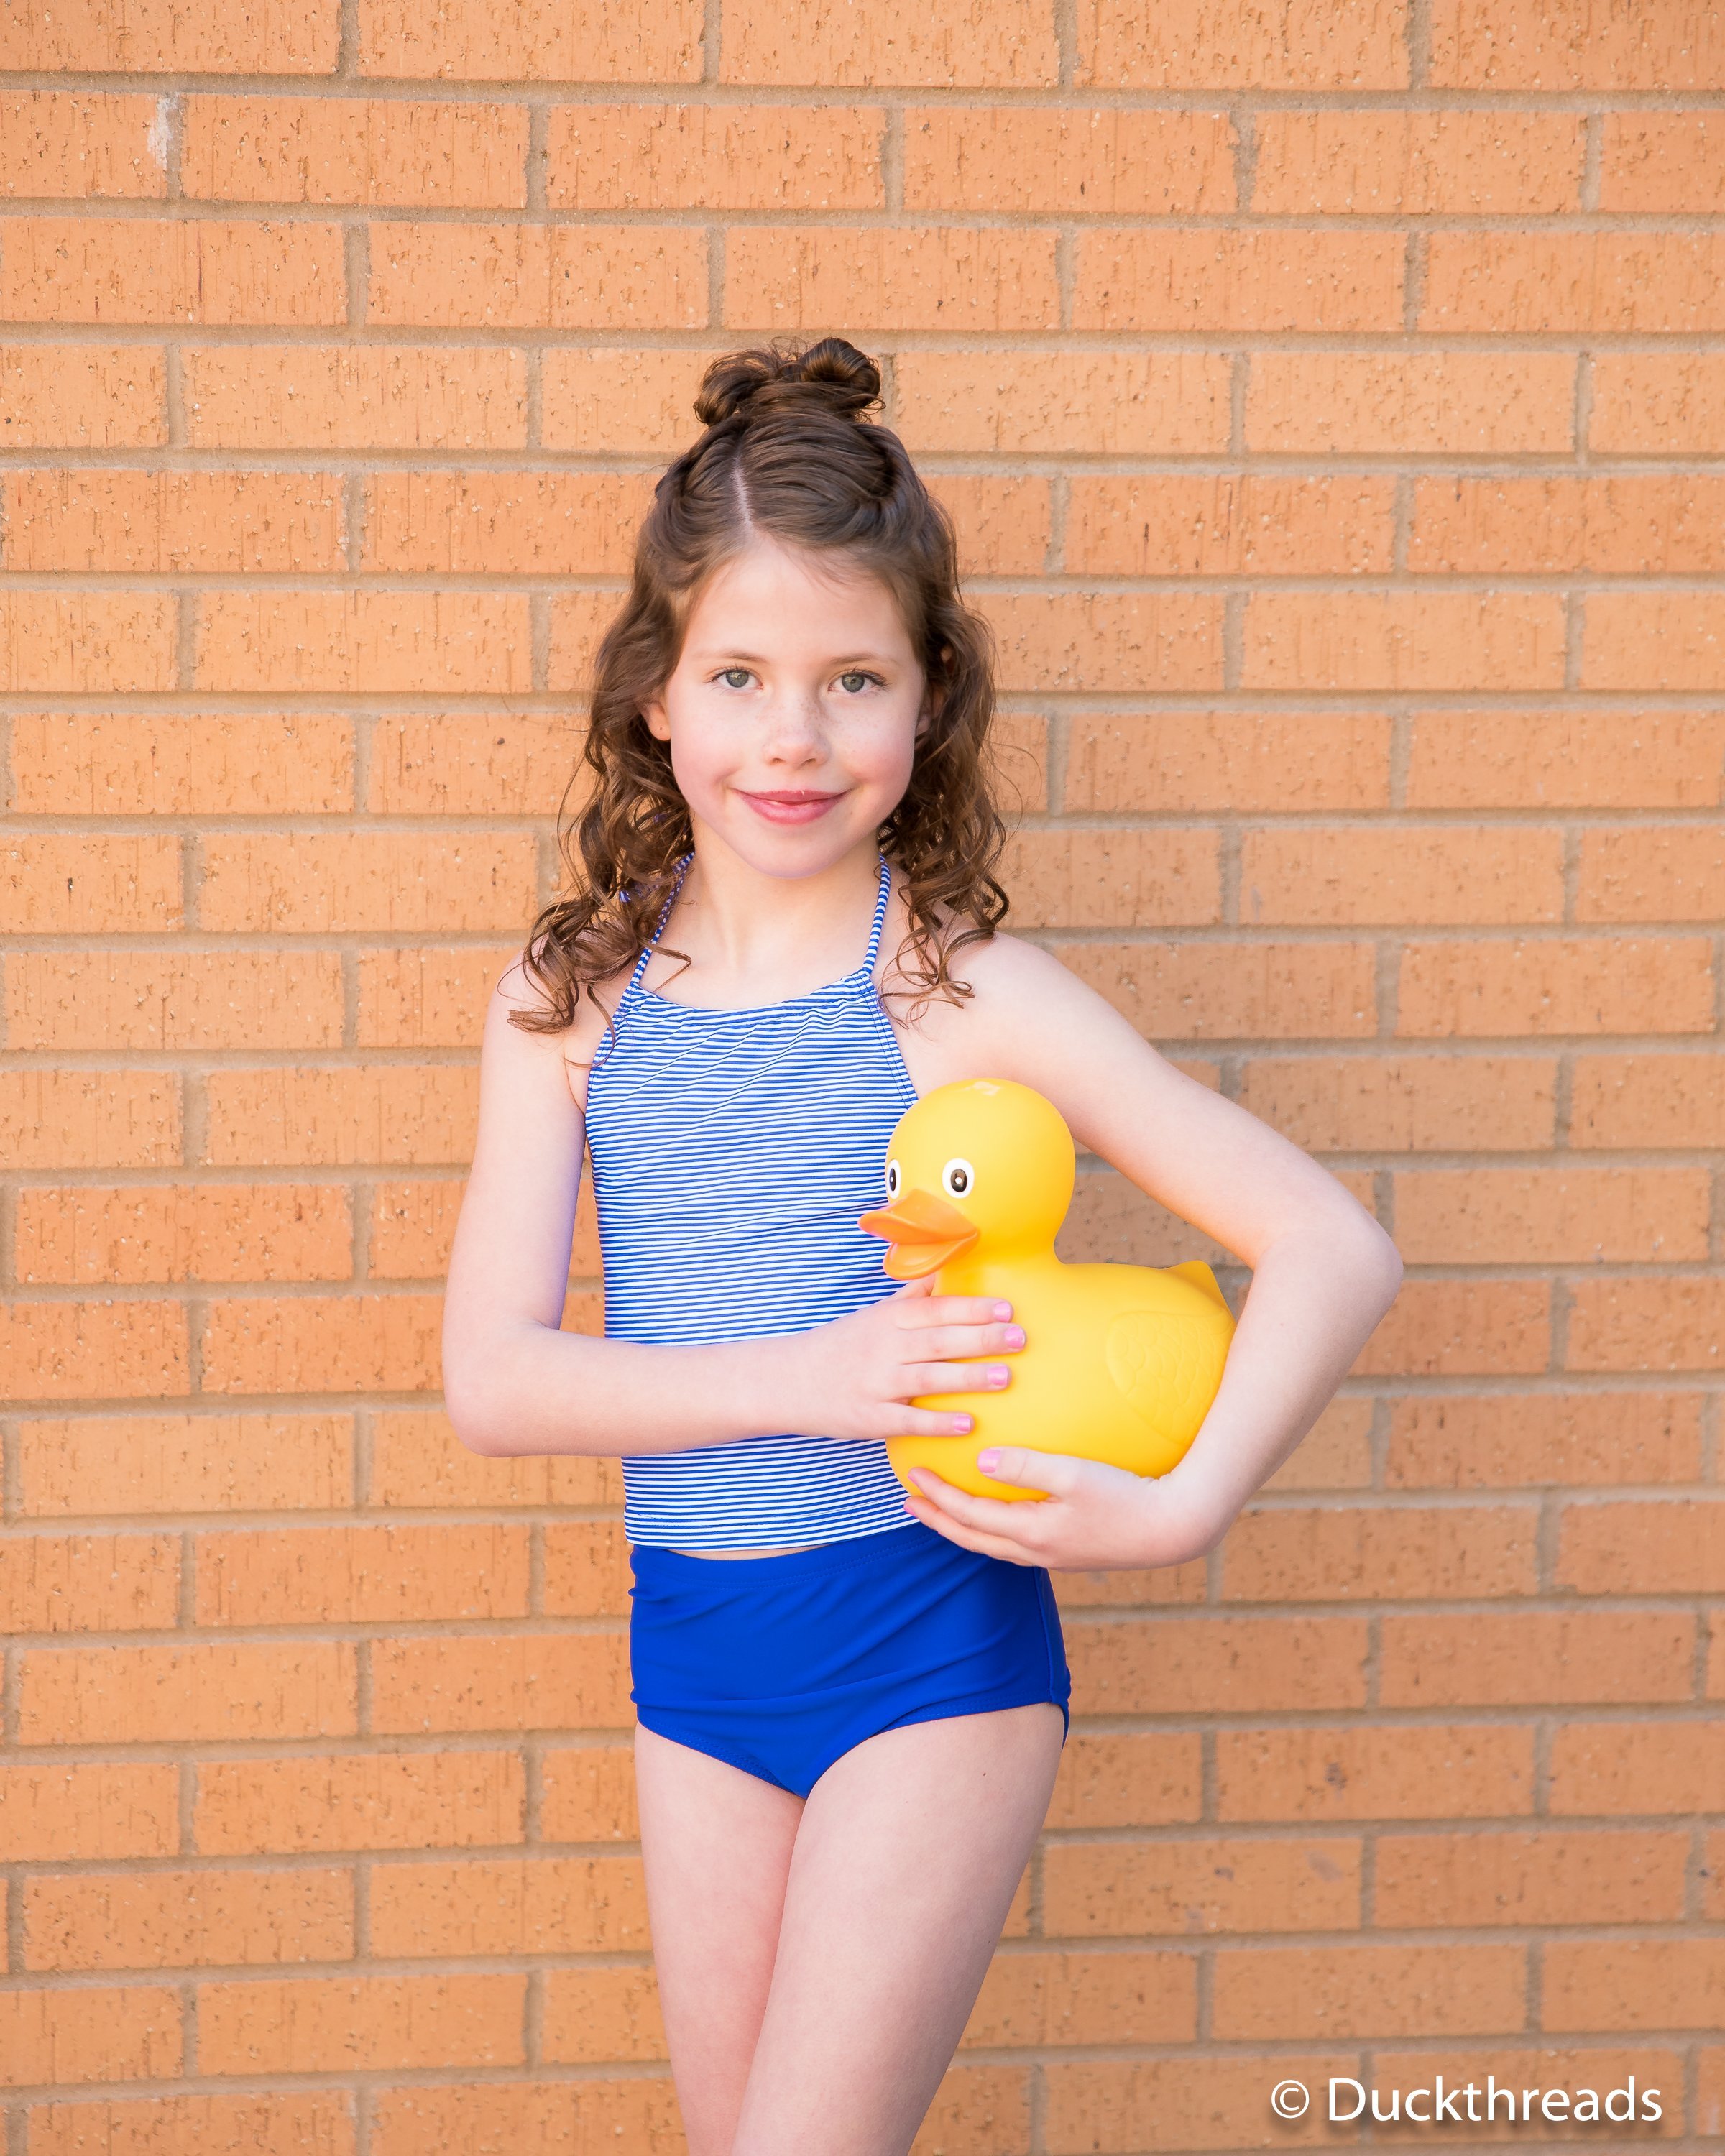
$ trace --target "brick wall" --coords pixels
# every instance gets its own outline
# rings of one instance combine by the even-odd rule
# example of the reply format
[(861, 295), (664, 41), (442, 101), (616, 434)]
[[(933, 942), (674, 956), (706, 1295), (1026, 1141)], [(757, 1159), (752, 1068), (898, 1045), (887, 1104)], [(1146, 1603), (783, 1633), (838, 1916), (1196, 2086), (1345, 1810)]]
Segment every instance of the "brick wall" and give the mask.
[[(1079, 1712), (1046, 1839), (925, 2142), (950, 2156), (1259, 2148), (1280, 2076), (1657, 2084), (1672, 2137), (1717, 2132), (1725, 2105), (1725, 1534), (1720, 1533), (1722, 769), (1725, 769), (1725, 12), (1674, 0), (652, 0), (652, 5), (12, 0), (0, 24), (0, 711), (4, 730), (4, 1463), (0, 2068), (12, 2156), (669, 2156), (680, 2145), (661, 2056), (632, 1821), (615, 1467), (466, 1456), (438, 1411), (439, 1278), (461, 1187), (484, 984), (552, 882), (551, 814), (577, 747), (582, 676), (653, 470), (684, 439), (701, 356), (768, 331), (847, 330), (886, 358), (889, 410), (960, 520), (973, 588), (998, 625), (1024, 822), (1012, 870), (1019, 916), (1177, 1059), (1323, 1157), (1394, 1231), (1409, 1265), (1403, 1297), (1322, 1426), (1208, 1564), (1064, 1582)], [(1101, 1174), (1086, 1178), (1071, 1246), (1161, 1263), (1204, 1245)], [(597, 1281), (583, 1225), (571, 1322), (593, 1323)]]

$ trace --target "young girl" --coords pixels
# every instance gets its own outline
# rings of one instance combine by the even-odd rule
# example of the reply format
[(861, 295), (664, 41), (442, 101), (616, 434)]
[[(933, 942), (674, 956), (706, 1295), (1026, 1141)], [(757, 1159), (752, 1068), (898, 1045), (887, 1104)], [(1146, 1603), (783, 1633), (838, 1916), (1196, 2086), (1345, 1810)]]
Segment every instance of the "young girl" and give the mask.
[[(872, 362), (834, 338), (803, 352), (747, 352), (710, 367), (695, 408), (706, 429), (663, 476), (639, 536), (631, 588), (599, 649), (586, 757), (593, 783), (567, 851), (570, 895), (547, 910), (493, 998), (485, 1034), (480, 1132), (449, 1278), (446, 1398), (460, 1437), (480, 1453), (623, 1455), (641, 1830), (660, 1992), (691, 2156), (886, 2156), (906, 2149), (960, 2036), (1044, 1815), (1066, 1727), (1069, 1678), (1046, 1568), (1173, 1565), (1204, 1553), (1313, 1422), (1394, 1295), (1401, 1270), (1392, 1242), (1331, 1176), (1243, 1110), (1175, 1071), (1101, 998), (1037, 947), (997, 932), (1006, 901), (992, 873), (1002, 836), (983, 763), (993, 701), (986, 629), (958, 595), (952, 532), (892, 433), (865, 418), (880, 386)], [(972, 1498), (927, 1472), (907, 1502), (881, 1444), (895, 1434), (963, 1435), (972, 1419), (908, 1401), (1007, 1383), (1025, 1338), (1009, 1304), (893, 1287), (858, 1216), (882, 1202), (886, 1141), (907, 1106), (937, 1086), (981, 1075), (1019, 1080), (1054, 1100), (1081, 1142), (1246, 1262), (1254, 1275), (1219, 1396), (1188, 1455), (1159, 1481), (1032, 1450), (983, 1455), (997, 1478), (1047, 1494), (1034, 1505)], [(605, 1338), (560, 1332), (583, 1146), (592, 1158), (605, 1279)]]

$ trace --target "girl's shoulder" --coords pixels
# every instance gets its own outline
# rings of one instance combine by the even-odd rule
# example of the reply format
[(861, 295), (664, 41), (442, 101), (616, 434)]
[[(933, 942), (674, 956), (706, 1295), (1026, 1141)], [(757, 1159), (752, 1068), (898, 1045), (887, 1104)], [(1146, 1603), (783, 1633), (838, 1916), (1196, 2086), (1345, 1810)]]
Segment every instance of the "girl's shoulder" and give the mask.
[(632, 963), (596, 982), (578, 997), (571, 1022), (559, 1024), (550, 993), (528, 963), (526, 951), (516, 953), (503, 968), (491, 991), (485, 1031), (487, 1059), (560, 1065), (576, 1103), (584, 1105), (588, 1076), (633, 970)]

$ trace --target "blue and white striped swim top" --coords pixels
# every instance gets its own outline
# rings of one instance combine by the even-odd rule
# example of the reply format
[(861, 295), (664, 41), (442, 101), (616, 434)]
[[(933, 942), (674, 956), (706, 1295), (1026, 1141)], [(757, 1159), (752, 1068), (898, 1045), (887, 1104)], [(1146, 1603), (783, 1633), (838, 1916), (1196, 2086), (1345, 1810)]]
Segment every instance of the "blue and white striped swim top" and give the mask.
[[(725, 1341), (801, 1333), (893, 1293), (880, 1243), (859, 1229), (858, 1215), (883, 1202), (886, 1147), (896, 1122), (917, 1096), (873, 978), (891, 883), (885, 857), (865, 960), (844, 978), (780, 1003), (735, 1010), (680, 1005), (643, 988), (640, 978), (678, 896), (691, 856), (685, 856), (654, 934), (631, 974), (589, 1074), (586, 1114), (603, 1267), (606, 1337), (654, 1344)], [(883, 1444), (794, 1433), (768, 1434), (623, 1460), (626, 1534), (632, 1542), (692, 1550), (800, 1546), (854, 1538), (911, 1525)]]

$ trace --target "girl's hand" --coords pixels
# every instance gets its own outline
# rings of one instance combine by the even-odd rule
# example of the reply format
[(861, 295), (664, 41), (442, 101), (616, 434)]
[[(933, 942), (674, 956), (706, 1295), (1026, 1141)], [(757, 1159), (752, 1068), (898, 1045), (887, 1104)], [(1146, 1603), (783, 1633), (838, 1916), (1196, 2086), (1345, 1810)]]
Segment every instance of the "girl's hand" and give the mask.
[(989, 1297), (936, 1296), (932, 1277), (911, 1283), (863, 1310), (777, 1343), (773, 1394), (775, 1418), (764, 1425), (852, 1440), (880, 1440), (903, 1435), (963, 1436), (974, 1427), (972, 1415), (911, 1408), (907, 1401), (923, 1395), (1000, 1390), (1011, 1381), (1005, 1362), (968, 1359), (1011, 1355), (1026, 1344), (1023, 1329), (1012, 1323), (1011, 1303)]
[(1104, 1463), (1018, 1447), (988, 1447), (978, 1455), (978, 1466), (997, 1481), (1050, 1493), (1043, 1502), (1014, 1502), (971, 1496), (924, 1467), (909, 1471), (923, 1496), (906, 1498), (906, 1509), (929, 1527), (963, 1548), (1018, 1563), (1074, 1570), (1174, 1565), (1205, 1553), (1219, 1540), (1233, 1517), (1232, 1509), (1191, 1478), (1182, 1483), (1177, 1469), (1163, 1478), (1145, 1478)]

